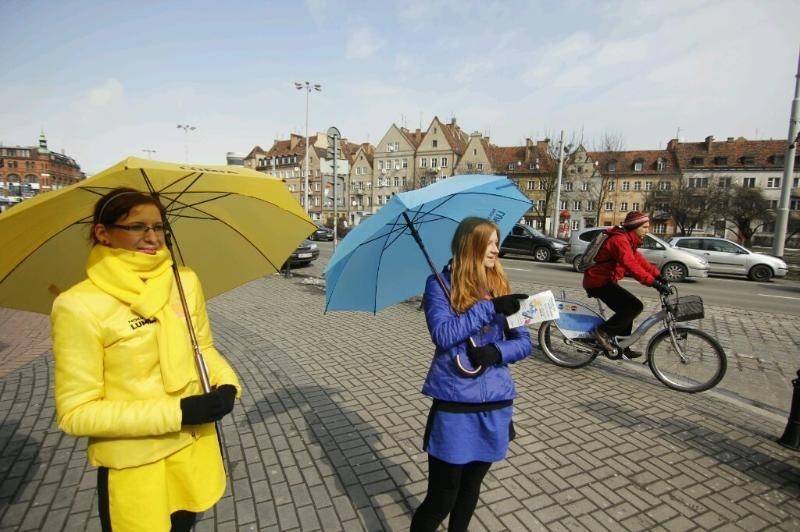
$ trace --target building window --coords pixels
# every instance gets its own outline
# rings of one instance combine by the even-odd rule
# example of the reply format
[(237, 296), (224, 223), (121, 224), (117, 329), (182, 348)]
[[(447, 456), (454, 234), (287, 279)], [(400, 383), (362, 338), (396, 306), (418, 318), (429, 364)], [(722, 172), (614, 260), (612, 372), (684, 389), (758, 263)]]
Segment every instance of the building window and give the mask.
[(563, 200), (559, 202), (559, 210), (561, 211), (566, 210), (567, 205), (565, 204), (568, 203), (564, 200)]
[(432, 147), (434, 148), (438, 147), (438, 140), (434, 140), (436, 139), (432, 140)]
[(667, 228), (665, 223), (661, 222), (660, 223), (656, 223), (654, 226), (654, 232), (658, 234), (666, 234)]
[(778, 200), (776, 199), (774, 200), (768, 200), (768, 208), (774, 210), (778, 208)]
[(612, 192), (615, 190), (615, 182), (612, 181), (607, 184), (607, 191)]
[(424, 177), (420, 177), (420, 187), (425, 187), (427, 184), (427, 179), (423, 176)]
[(614, 202), (606, 202), (605, 205), (605, 210), (608, 211), (613, 211), (614, 204), (612, 203)]
[(545, 200), (538, 200), (537, 203), (537, 209), (540, 211), (544, 211), (545, 207)]
[(578, 220), (572, 220), (570, 224), (571, 230), (575, 231), (580, 229), (580, 221)]
[(658, 185), (658, 190), (662, 191), (666, 191), (671, 190), (671, 182), (665, 181), (660, 181)]
[(732, 183), (732, 177), (728, 176), (724, 176), (719, 178), (719, 186), (722, 188), (730, 188), (730, 187)]
[(424, 157), (420, 159), (420, 167), (423, 168), (427, 168), (428, 164), (428, 161), (426, 157)]
[(752, 156), (743, 156), (741, 160), (742, 164), (746, 166), (753, 165), (754, 165), (754, 157)]
[(637, 211), (641, 210), (640, 209), (640, 204), (639, 202), (636, 202), (632, 203), (632, 210)]
[(472, 162), (468, 162), (466, 165), (467, 170), (472, 170), (474, 165), (473, 164)]
[(394, 176), (393, 179), (393, 185), (394, 187), (398, 187), (399, 185), (399, 178), (398, 176)]
[(434, 168), (438, 168), (439, 166), (439, 162), (437, 157), (432, 157), (431, 160), (431, 167)]
[(534, 181), (527, 181), (527, 190), (535, 190), (534, 185)]
[(616, 161), (609, 161), (607, 165), (607, 171), (610, 173), (614, 173), (616, 170)]
[(384, 162), (383, 160), (379, 160), (379, 169), (382, 170), (384, 169)]
[(784, 155), (773, 155), (772, 157), (771, 155), (772, 164), (777, 165), (781, 165), (781, 167), (784, 163), (785, 158)]
[(479, 163), (481, 162), (477, 163), (477, 169), (478, 171), (482, 171), (483, 169), (483, 163)]
[(387, 152), (391, 152), (395, 151), (394, 144), (395, 143), (388, 143), (387, 146)]
[(658, 171), (662, 171), (666, 169), (666, 161), (662, 158), (658, 158), (656, 164), (656, 170)]
[(622, 184), (622, 191), (629, 191), (630, 189), (630, 182), (628, 181), (624, 181)]
[(582, 182), (581, 187), (581, 191), (588, 191), (589, 189), (589, 183), (587, 182)]
[(515, 167), (514, 163), (509, 163), (507, 169), (510, 170), (514, 170), (514, 166)]
[(743, 180), (742, 184), (743, 188), (755, 188), (756, 184), (756, 178), (754, 177), (744, 177)]
[(708, 188), (708, 177), (695, 177), (693, 178), (689, 178), (688, 183), (689, 188)]
[(634, 171), (639, 172), (641, 172), (643, 168), (643, 161), (641, 160), (636, 160), (634, 163)]
[(582, 206), (582, 202), (580, 201), (573, 201), (572, 208), (573, 211), (580, 211)]
[(728, 157), (724, 156), (718, 156), (714, 158), (714, 164), (718, 166), (726, 166), (728, 163)]
[(406, 159), (402, 159), (402, 167), (403, 169), (407, 169), (408, 167), (408, 160)]
[(646, 181), (645, 184), (645, 191), (649, 191), (653, 190), (653, 182), (651, 181)]
[(799, 185), (800, 187), (800, 178), (794, 178), (792, 182), (792, 188), (798, 188)]
[(587, 202), (587, 211), (596, 211), (597, 207), (597, 203), (595, 200), (591, 200)]
[(565, 191), (569, 192), (573, 191), (573, 183), (571, 182), (565, 182), (563, 185), (562, 189)]
[(626, 202), (621, 202), (620, 207), (620, 212), (624, 212), (628, 211), (628, 203)]
[(772, 177), (774, 178), (768, 178), (766, 188), (780, 188), (781, 178), (777, 177)]
[(791, 200), (790, 201), (790, 210), (800, 210), (800, 199), (793, 199)]
[(441, 167), (444, 168), (448, 166), (448, 158), (446, 157), (442, 157), (441, 160)]
[(477, 149), (475, 148), (473, 148), (473, 156), (476, 156), (477, 154)]
[(692, 157), (690, 160), (690, 165), (693, 166), (702, 166), (704, 162), (704, 158), (702, 157)]

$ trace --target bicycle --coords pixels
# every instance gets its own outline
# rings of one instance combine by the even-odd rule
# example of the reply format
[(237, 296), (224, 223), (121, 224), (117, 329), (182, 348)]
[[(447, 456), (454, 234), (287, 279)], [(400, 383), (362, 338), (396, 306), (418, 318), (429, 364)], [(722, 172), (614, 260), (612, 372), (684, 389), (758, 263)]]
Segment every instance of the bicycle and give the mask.
[(713, 336), (705, 332), (678, 323), (704, 318), (703, 299), (694, 295), (680, 297), (674, 285), (670, 294), (660, 294), (661, 310), (647, 316), (629, 336), (618, 336), (610, 339), (614, 347), (613, 352), (607, 352), (598, 346), (590, 332), (604, 320), (605, 308), (598, 299), (599, 313), (582, 302), (567, 299), (563, 289), (561, 298), (556, 298), (560, 319), (543, 322), (539, 327), (538, 338), (545, 355), (558, 366), (569, 368), (580, 368), (589, 364), (598, 356), (602, 354), (613, 360), (629, 360), (623, 353), (624, 348), (631, 346), (660, 321), (664, 326), (649, 338), (645, 351), (645, 360), (654, 376), (667, 387), (683, 392), (694, 393), (711, 389), (721, 381), (727, 369), (727, 359), (723, 348)]

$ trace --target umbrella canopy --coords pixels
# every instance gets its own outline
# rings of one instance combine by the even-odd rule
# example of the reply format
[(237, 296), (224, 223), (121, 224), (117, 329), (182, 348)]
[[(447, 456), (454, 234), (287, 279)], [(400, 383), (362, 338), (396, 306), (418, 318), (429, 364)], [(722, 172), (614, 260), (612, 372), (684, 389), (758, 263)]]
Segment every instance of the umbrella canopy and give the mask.
[[(506, 176), (474, 175), (459, 175), (418, 190), (397, 194), (376, 213), (354, 228), (341, 243), (326, 267), (326, 310), (358, 310), (375, 312), (422, 292), (427, 276), (440, 270), (451, 258), (451, 240), (459, 223), (467, 216), (476, 216), (491, 220), (499, 225), (502, 239), (530, 207), (531, 203)], [(409, 222), (418, 234), (421, 244), (416, 240)], [(428, 263), (424, 249), (430, 258)]]
[(85, 266), (91, 244), (89, 238), (94, 204), (103, 195), (116, 187), (129, 187), (157, 195), (166, 208), (178, 262), (191, 266), (201, 279), (207, 297), (212, 297), (246, 282), (277, 271), (300, 242), (316, 228), (282, 181), (247, 168), (230, 166), (209, 166), (169, 163), (131, 157), (92, 177), (73, 185), (32, 198), (0, 215), (0, 306), (49, 314), (54, 296), (86, 277)]

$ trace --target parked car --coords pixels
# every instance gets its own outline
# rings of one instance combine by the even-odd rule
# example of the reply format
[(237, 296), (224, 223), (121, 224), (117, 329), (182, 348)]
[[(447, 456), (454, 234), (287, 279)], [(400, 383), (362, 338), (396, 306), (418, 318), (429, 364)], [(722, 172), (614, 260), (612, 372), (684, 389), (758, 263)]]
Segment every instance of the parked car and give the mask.
[(747, 276), (750, 280), (763, 282), (768, 281), (773, 277), (785, 277), (788, 272), (788, 267), (785, 261), (777, 257), (761, 253), (753, 252), (734, 242), (723, 238), (711, 237), (681, 236), (670, 239), (669, 243), (673, 246), (707, 259), (710, 269), (710, 274), (723, 274)]
[(530, 255), (537, 261), (542, 262), (555, 262), (562, 258), (568, 242), (558, 239), (549, 237), (537, 230), (525, 225), (516, 224), (508, 235), (501, 244), (500, 249), (500, 257), (507, 253), (513, 254)]
[(322, 226), (318, 226), (316, 230), (309, 236), (310, 240), (321, 241), (332, 241), (334, 238), (333, 229)]
[[(638, 250), (646, 259), (660, 269), (663, 276), (671, 282), (680, 282), (687, 278), (703, 278), (708, 276), (709, 270), (708, 262), (702, 258), (672, 246), (655, 235), (647, 234)], [(568, 249), (565, 254), (565, 262), (571, 262), (574, 270), (578, 271), (577, 265), (583, 253), (597, 233), (609, 227), (595, 227), (572, 232)]]
[[(308, 240), (304, 240), (292, 253), (287, 261), (291, 267), (302, 266), (309, 264), (318, 258), (320, 252), (317, 244)], [(283, 268), (287, 265), (284, 263)]]

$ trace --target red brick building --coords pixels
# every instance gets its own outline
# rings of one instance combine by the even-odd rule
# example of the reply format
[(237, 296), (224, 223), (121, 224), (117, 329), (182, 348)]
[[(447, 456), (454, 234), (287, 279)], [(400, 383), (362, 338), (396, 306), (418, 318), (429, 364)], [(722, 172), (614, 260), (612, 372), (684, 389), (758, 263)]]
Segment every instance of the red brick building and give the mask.
[(52, 152), (48, 149), (45, 134), (41, 133), (38, 146), (17, 147), (10, 147), (0, 146), (0, 211), (25, 199), (50, 190), (58, 189), (86, 178), (76, 161), (67, 155)]

